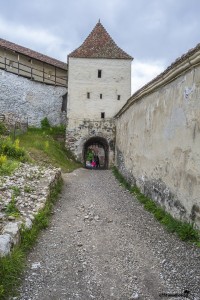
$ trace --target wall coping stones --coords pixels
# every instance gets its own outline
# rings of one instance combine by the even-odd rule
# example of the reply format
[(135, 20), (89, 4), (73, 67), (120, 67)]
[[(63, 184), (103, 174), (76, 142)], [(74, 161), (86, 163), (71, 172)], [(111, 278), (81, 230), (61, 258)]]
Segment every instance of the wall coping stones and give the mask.
[[(30, 229), (32, 226), (32, 222), (40, 209), (44, 208), (47, 199), (50, 193), (50, 190), (61, 176), (61, 170), (50, 166), (48, 168), (25, 163), (21, 163), (20, 167), (10, 176), (4, 176), (0, 177), (0, 252), (0, 257), (2, 257), (9, 254), (12, 249), (12, 247), (20, 242), (20, 229), (23, 223), (26, 229)], [(14, 198), (16, 207), (19, 212), (19, 216), (6, 213), (5, 208)]]
[(174, 61), (167, 69), (152, 80), (137, 91), (129, 98), (125, 104), (115, 116), (114, 118), (118, 118), (119, 117), (133, 104), (137, 101), (146, 96), (154, 92), (159, 88), (166, 85), (184, 73), (195, 67), (200, 64), (200, 45), (199, 43), (196, 47), (190, 50), (179, 58)]
[(4, 227), (2, 231), (3, 234), (7, 234), (10, 235), (13, 243), (15, 246), (18, 242), (19, 244), (20, 237), (19, 230), (21, 226), (21, 223), (17, 222), (8, 222)]

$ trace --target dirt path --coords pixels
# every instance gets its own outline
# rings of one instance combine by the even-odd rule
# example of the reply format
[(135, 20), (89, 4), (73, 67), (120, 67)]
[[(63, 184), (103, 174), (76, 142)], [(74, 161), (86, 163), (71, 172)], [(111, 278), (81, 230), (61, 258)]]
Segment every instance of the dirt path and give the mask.
[[(50, 227), (42, 233), (37, 245), (30, 254), (28, 260), (28, 266), (24, 283), (21, 289), (21, 297), (14, 299), (27, 300), (62, 300), (79, 299), (83, 300), (96, 299), (123, 299), (144, 299), (148, 300), (167, 299), (159, 293), (182, 294), (186, 289), (190, 291), (188, 299), (200, 299), (200, 250), (181, 242), (174, 236), (170, 235), (152, 218), (151, 214), (143, 210), (142, 206), (128, 192), (121, 188), (110, 171), (96, 171), (80, 169), (64, 176), (65, 183), (63, 192), (55, 207)], [(180, 296), (171, 299), (186, 299), (186, 297)]]

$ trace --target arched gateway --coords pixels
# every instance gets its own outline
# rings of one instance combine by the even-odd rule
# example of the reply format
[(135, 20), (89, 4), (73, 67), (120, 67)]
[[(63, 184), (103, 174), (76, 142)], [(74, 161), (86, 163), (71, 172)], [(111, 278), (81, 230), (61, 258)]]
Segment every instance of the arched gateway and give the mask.
[(99, 157), (99, 160), (100, 168), (107, 169), (109, 165), (109, 147), (108, 143), (106, 139), (102, 137), (94, 136), (96, 137), (92, 137), (85, 142), (83, 149), (83, 159), (85, 167), (87, 167), (88, 156), (88, 152), (91, 150), (95, 155)]
[(93, 149), (94, 153), (98, 154), (102, 168), (108, 168), (112, 166), (114, 162), (115, 140), (115, 128), (114, 119), (107, 120), (109, 119), (103, 121), (79, 120), (79, 125), (77, 128), (76, 123), (72, 124), (72, 120), (68, 120), (72, 125), (73, 130), (67, 130), (66, 136), (66, 140), (68, 148), (73, 152), (77, 160), (81, 162), (86, 166), (86, 157), (88, 149)]
[(132, 57), (118, 47), (111, 37), (99, 21), (90, 34), (85, 40), (81, 46), (68, 55), (68, 69), (69, 73), (68, 80), (67, 128), (66, 135), (66, 147), (71, 150), (79, 161), (86, 163), (86, 154), (89, 147), (97, 148), (102, 159), (102, 166), (106, 168), (110, 167), (114, 162), (115, 126), (113, 118), (126, 102), (131, 94), (131, 65)]

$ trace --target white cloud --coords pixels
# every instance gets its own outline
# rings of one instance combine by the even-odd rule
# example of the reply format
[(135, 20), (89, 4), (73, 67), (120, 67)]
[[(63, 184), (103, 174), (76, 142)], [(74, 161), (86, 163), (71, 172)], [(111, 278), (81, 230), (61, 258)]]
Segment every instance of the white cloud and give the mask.
[(13, 24), (9, 22), (10, 23), (5, 22), (4, 20), (0, 19), (0, 34), (5, 36), (5, 35), (9, 37), (10, 35), (11, 37), (15, 36), (15, 38), (20, 38), (26, 40), (33, 40), (39, 44), (43, 44), (57, 42), (59, 41), (59, 39), (52, 35), (47, 31), (43, 29), (37, 28), (39, 29), (34, 29), (30, 28), (27, 26)]
[(132, 64), (132, 93), (133, 93), (160, 74), (166, 68), (164, 62), (162, 61), (145, 61), (137, 60), (135, 59)]
[(0, 35), (1, 37), (10, 41), (42, 53), (64, 61), (66, 62), (66, 58), (68, 53), (68, 49), (66, 49), (64, 53), (63, 46), (63, 40), (60, 38), (52, 34), (48, 31), (44, 29), (40, 28), (36, 28), (34, 29), (31, 27), (21, 25), (17, 25), (10, 22), (8, 23), (1, 19), (0, 20)]

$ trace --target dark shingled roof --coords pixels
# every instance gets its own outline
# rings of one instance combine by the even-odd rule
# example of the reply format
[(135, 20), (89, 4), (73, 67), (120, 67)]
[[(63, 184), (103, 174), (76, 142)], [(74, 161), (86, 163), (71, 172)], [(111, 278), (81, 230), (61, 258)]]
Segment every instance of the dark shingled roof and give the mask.
[(85, 40), (81, 46), (68, 55), (68, 57), (83, 58), (95, 58), (116, 59), (127, 59), (132, 60), (133, 58), (116, 45), (116, 44), (103, 26), (99, 21), (94, 28), (87, 38)]
[(67, 64), (58, 60), (42, 54), (32, 50), (16, 44), (0, 38), (0, 47), (2, 47), (9, 50), (28, 56), (34, 59), (39, 60), (46, 63), (66, 70), (67, 68)]

